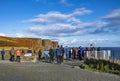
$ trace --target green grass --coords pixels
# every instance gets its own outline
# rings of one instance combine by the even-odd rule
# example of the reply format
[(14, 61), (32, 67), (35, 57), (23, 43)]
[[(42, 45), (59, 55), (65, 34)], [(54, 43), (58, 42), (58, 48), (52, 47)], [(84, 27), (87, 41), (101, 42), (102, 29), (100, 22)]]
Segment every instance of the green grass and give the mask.
[(120, 65), (116, 63), (113, 63), (109, 61), (103, 60), (89, 59), (88, 58), (84, 64), (82, 64), (82, 68), (86, 69), (97, 72), (103, 72), (116, 74), (120, 75)]

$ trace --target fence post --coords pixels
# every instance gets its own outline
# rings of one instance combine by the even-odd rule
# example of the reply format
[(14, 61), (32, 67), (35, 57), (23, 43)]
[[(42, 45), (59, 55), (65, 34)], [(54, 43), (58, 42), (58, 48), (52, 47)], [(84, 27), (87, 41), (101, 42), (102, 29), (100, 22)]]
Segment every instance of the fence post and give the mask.
[(108, 52), (108, 60), (110, 60), (111, 52), (111, 50), (106, 51)]
[(113, 52), (113, 64), (114, 62), (114, 50)]
[(107, 59), (106, 58), (105, 55), (106, 57), (106, 52), (107, 51), (103, 50), (103, 59)]
[(97, 51), (95, 51), (95, 59), (99, 59), (97, 58), (98, 56), (97, 55)]

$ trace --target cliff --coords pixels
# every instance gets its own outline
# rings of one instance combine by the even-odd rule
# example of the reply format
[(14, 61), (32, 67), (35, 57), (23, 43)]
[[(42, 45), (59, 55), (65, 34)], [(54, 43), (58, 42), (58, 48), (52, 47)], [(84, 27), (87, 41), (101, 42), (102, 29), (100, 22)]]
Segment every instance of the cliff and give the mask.
[(36, 48), (34, 49), (41, 47), (43, 47), (49, 49), (51, 47), (56, 48), (56, 47), (58, 44), (58, 42), (55, 42), (48, 39), (43, 39), (43, 40), (40, 38), (16, 38), (6, 37), (0, 36), (0, 47), (6, 47), (4, 46), (13, 47), (25, 47)]

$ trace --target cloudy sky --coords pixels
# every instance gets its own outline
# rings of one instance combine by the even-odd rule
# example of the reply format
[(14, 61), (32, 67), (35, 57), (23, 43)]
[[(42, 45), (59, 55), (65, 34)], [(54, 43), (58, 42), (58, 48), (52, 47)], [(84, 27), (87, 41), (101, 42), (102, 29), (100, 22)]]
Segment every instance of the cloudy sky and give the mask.
[(65, 46), (67, 45), (70, 46), (89, 46), (91, 43), (95, 45), (93, 46), (108, 47), (120, 47), (120, 0), (0, 0), (0, 35), (4, 36), (17, 37), (32, 37), (36, 38), (49, 39), (59, 41), (59, 43)]

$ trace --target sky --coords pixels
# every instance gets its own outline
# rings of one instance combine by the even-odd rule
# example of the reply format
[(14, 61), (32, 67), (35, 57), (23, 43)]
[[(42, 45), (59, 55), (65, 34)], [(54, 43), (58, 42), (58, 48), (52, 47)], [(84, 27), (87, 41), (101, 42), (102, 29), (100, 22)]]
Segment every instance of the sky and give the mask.
[(70, 46), (74, 47), (78, 46), (89, 47), (91, 43), (92, 44), (96, 47), (120, 47), (120, 0), (0, 0), (0, 35), (2, 36), (15, 37), (24, 37), (48, 39), (55, 41), (58, 41), (60, 45), (66, 46)]

